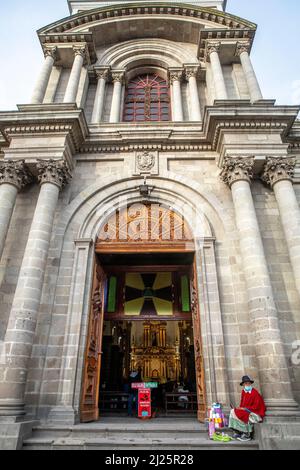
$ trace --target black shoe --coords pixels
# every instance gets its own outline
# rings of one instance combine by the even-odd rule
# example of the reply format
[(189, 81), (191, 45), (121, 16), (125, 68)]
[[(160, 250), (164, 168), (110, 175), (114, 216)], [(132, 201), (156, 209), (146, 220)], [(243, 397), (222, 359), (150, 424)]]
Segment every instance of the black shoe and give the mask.
[(243, 434), (239, 437), (236, 439), (242, 442), (248, 442), (252, 440), (250, 435), (249, 434), (245, 434), (245, 433)]

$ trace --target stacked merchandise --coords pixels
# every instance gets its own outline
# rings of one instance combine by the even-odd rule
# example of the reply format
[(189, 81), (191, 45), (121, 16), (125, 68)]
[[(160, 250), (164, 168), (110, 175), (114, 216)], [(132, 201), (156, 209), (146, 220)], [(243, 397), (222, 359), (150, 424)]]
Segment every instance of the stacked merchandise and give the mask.
[(211, 408), (208, 409), (208, 424), (209, 438), (213, 440), (215, 433), (216, 435), (216, 430), (220, 430), (228, 426), (228, 421), (224, 414), (222, 407), (222, 405), (218, 403), (214, 403)]

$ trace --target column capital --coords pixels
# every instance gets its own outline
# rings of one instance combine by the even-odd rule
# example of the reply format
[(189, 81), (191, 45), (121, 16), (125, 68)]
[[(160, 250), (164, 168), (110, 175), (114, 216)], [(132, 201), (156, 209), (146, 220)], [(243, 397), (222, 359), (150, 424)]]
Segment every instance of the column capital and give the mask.
[(287, 180), (292, 181), (294, 174), (296, 163), (296, 158), (290, 157), (292, 158), (286, 157), (268, 157), (264, 169), (261, 179), (267, 184), (273, 188), (276, 183), (282, 181)]
[(75, 58), (78, 55), (85, 59), (86, 59), (87, 55), (87, 49), (86, 45), (78, 44), (77, 46), (76, 44), (72, 46), (72, 47), (74, 54)]
[(222, 181), (230, 187), (237, 181), (246, 181), (250, 183), (253, 177), (254, 169), (254, 157), (226, 157), (223, 164), (223, 168), (220, 177)]
[(199, 65), (185, 65), (185, 66), (184, 70), (186, 79), (188, 80), (192, 77), (197, 78), (199, 73)]
[(221, 46), (221, 42), (207, 42), (206, 45), (205, 57), (206, 61), (207, 61), (211, 54), (215, 52), (218, 54), (219, 54)]
[(110, 76), (110, 67), (105, 67), (97, 68), (95, 67), (94, 69), (97, 80), (98, 81), (101, 79), (108, 81), (108, 80)]
[(125, 76), (125, 72), (123, 71), (112, 71), (111, 74), (113, 83), (120, 82), (122, 85), (124, 82)]
[(247, 52), (249, 55), (250, 50), (250, 46), (251, 47), (249, 42), (237, 42), (235, 54), (235, 56), (240, 57), (240, 56), (243, 52)]
[(68, 166), (64, 160), (39, 160), (36, 165), (38, 173), (38, 178), (40, 185), (47, 183), (53, 184), (57, 186), (61, 189), (69, 182), (72, 177), (71, 173)]
[(45, 58), (50, 57), (55, 61), (57, 58), (57, 53), (58, 49), (57, 46), (55, 46), (45, 45), (43, 50)]
[(19, 190), (20, 190), (33, 181), (33, 178), (27, 166), (26, 165), (24, 160), (14, 161), (10, 160), (4, 161), (6, 160), (0, 162), (0, 184), (10, 184), (14, 186)]
[(181, 82), (183, 78), (184, 73), (183, 69), (169, 69), (169, 77), (170, 81), (172, 84), (176, 81), (177, 81)]

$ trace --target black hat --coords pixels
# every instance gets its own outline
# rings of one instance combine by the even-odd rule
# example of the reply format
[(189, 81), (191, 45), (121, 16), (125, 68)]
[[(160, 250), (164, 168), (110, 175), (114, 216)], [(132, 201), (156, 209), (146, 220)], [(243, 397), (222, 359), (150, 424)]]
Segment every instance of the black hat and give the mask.
[(243, 376), (242, 379), (242, 383), (241, 381), (240, 386), (242, 386), (245, 384), (243, 383), (249, 382), (253, 384), (255, 382), (248, 376)]

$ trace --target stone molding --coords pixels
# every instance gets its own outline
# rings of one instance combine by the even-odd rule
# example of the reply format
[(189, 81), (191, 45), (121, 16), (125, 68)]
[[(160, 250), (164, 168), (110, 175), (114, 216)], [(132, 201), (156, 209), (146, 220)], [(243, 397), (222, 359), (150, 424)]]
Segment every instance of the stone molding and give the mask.
[(23, 189), (26, 185), (32, 183), (33, 179), (32, 175), (26, 165), (24, 160), (13, 161), (13, 160), (0, 161), (0, 184), (9, 184), (15, 186), (19, 190)]
[(254, 157), (226, 157), (223, 164), (223, 168), (220, 175), (221, 180), (230, 187), (237, 181), (246, 181), (250, 183), (253, 178), (254, 170)]
[(203, 20), (215, 23), (227, 33), (228, 28), (244, 30), (256, 30), (256, 25), (246, 20), (238, 18), (232, 15), (217, 10), (194, 6), (176, 4), (174, 5), (169, 3), (158, 5), (146, 5), (140, 4), (136, 5), (132, 4), (130, 8), (126, 8), (122, 5), (112, 6), (105, 8), (99, 8), (99, 10), (87, 11), (82, 12), (45, 27), (39, 30), (39, 35), (43, 35), (53, 33), (57, 35), (69, 32), (71, 33), (76, 28), (87, 25), (92, 22), (109, 20), (120, 17), (128, 17), (138, 15), (163, 15), (177, 16), (191, 18), (196, 18), (200, 21)]
[(124, 152), (157, 150), (168, 151), (212, 151), (211, 145), (205, 145), (207, 144), (199, 145), (179, 145), (174, 144), (164, 145), (160, 144), (154, 145), (140, 144), (132, 145), (106, 145), (84, 146), (80, 148), (79, 153), (83, 154), (88, 153), (92, 154), (95, 153), (105, 153)]
[(57, 54), (58, 50), (57, 46), (45, 46), (44, 49), (44, 54), (45, 58), (50, 57), (51, 57), (55, 62), (57, 58)]
[(286, 122), (271, 121), (271, 119), (264, 121), (261, 120), (257, 121), (253, 120), (245, 121), (240, 120), (236, 121), (227, 121), (218, 123), (215, 128), (214, 136), (212, 142), (212, 149), (215, 150), (217, 149), (219, 139), (222, 131), (235, 130), (237, 129), (245, 131), (259, 130), (264, 131), (276, 130), (279, 131), (285, 131), (288, 126)]
[(265, 183), (269, 185), (273, 188), (276, 183), (285, 180), (292, 181), (294, 175), (296, 164), (296, 158), (290, 157), (291, 158), (279, 157), (268, 157), (261, 178)]
[(61, 189), (69, 182), (72, 176), (68, 167), (64, 160), (41, 160), (37, 162), (36, 166), (38, 173), (38, 178), (40, 185), (47, 183), (53, 184), (57, 186)]
[(243, 52), (247, 52), (249, 54), (251, 46), (249, 42), (248, 43), (244, 42), (237, 42), (237, 44), (235, 54), (236, 57), (240, 57), (240, 56)]

